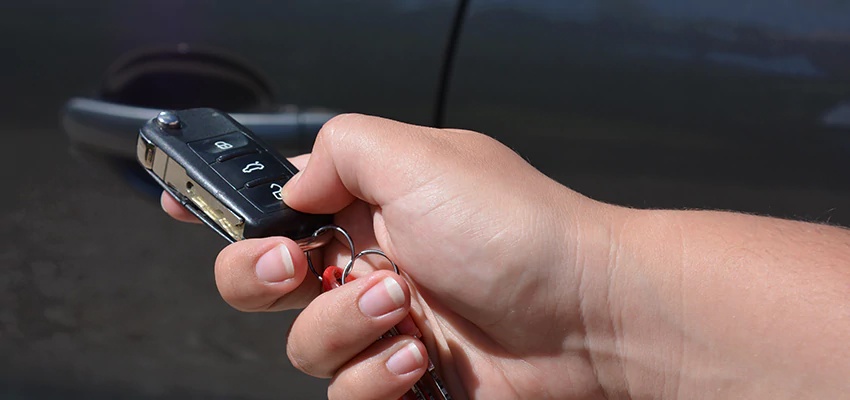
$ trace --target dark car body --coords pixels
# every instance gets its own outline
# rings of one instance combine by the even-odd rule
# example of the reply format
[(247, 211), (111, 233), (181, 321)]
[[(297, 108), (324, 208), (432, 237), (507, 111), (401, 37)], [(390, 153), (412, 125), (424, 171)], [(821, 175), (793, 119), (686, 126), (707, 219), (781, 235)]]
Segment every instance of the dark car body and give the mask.
[[(7, 179), (2, 214), (3, 244), (0, 294), (0, 398), (312, 398), (324, 396), (326, 382), (298, 373), (285, 358), (285, 334), (296, 313), (246, 314), (230, 309), (218, 296), (211, 270), (216, 255), (225, 243), (207, 228), (177, 223), (163, 214), (124, 143), (134, 143), (136, 131), (131, 118), (152, 118), (159, 107), (212, 106), (249, 118), (276, 115), (266, 132), (286, 155), (310, 151), (310, 138), (325, 119), (343, 111), (372, 114), (416, 124), (477, 130), (504, 142), (549, 176), (593, 198), (626, 206), (725, 209), (845, 225), (850, 223), (850, 187), (847, 183), (850, 117), (850, 3), (832, 0), (711, 0), (467, 0), (212, 2), (190, 1), (101, 1), (5, 3), (0, 26), (5, 49), (1, 110)], [(167, 79), (170, 63), (189, 53), (196, 72), (210, 66), (235, 71), (228, 90), (192, 84), (192, 72)], [(131, 81), (125, 61), (140, 53), (169, 56), (151, 63), (165, 79)]]

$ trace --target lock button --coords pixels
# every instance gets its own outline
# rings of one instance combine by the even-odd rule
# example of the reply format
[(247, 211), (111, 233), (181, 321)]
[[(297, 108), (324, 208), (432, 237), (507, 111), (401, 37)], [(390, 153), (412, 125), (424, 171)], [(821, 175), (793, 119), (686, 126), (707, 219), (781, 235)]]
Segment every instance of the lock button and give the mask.
[(282, 203), (282, 197), (281, 190), (283, 186), (291, 177), (288, 173), (276, 179), (268, 180), (264, 183), (253, 185), (240, 190), (239, 192), (254, 205), (262, 211), (267, 212), (273, 212), (287, 207)]
[(212, 163), (217, 161), (221, 162), (241, 155), (258, 152), (258, 147), (246, 136), (240, 132), (234, 132), (228, 134), (205, 140), (187, 143), (193, 150), (208, 163)]

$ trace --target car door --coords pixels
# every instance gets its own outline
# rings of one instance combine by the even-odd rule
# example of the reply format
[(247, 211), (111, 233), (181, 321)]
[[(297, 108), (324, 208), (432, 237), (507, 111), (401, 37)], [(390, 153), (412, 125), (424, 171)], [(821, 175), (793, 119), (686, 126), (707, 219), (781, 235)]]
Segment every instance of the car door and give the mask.
[(598, 200), (638, 207), (661, 207), (727, 209), (849, 225), (848, 194), (848, 108), (850, 93), (850, 7), (846, 2), (794, 0), (790, 1), (602, 0), (558, 1), (471, 0), (462, 26), (442, 124), (486, 132), (511, 146), (549, 176)]
[(1, 115), (3, 125), (5, 186), (2, 214), (3, 246), (0, 284), (0, 398), (322, 398), (328, 382), (304, 376), (289, 364), (285, 355), (286, 332), (296, 313), (246, 314), (231, 309), (217, 296), (212, 267), (217, 253), (226, 243), (208, 229), (172, 221), (159, 210), (157, 189), (144, 180), (132, 155), (137, 128), (134, 121), (153, 118), (159, 108), (214, 106), (241, 116), (246, 124), (268, 136), (287, 154), (306, 152), (321, 122), (338, 112), (362, 112), (422, 124), (432, 123), (445, 44), (456, 6), (456, 1), (289, 1), (285, 2), (107, 1), (84, 0), (27, 2), (4, 5), (0, 26), (5, 52)]

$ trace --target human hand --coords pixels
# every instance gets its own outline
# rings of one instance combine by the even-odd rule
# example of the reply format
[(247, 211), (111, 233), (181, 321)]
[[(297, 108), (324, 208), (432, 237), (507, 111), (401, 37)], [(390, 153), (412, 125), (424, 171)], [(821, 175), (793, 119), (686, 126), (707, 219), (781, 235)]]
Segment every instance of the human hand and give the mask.
[[(576, 251), (579, 242), (606, 242), (612, 207), (588, 199), (545, 177), (507, 147), (484, 135), (466, 131), (429, 129), (366, 116), (344, 115), (329, 122), (319, 134), (312, 154), (291, 160), (302, 171), (284, 187), (284, 201), (292, 208), (308, 213), (335, 213), (336, 223), (350, 232), (358, 249), (380, 248), (401, 267), (403, 278), (367, 262), (355, 264), (358, 279), (335, 290), (319, 295), (319, 282), (307, 269), (305, 255), (287, 238), (250, 239), (233, 244), (222, 251), (216, 262), (216, 282), (224, 299), (239, 310), (268, 311), (305, 307), (291, 329), (287, 347), (289, 358), (297, 368), (313, 376), (334, 378), (329, 388), (329, 398), (399, 398), (422, 374), (430, 356), (456, 398), (581, 398), (600, 390), (586, 348), (582, 317), (581, 289), (589, 274)], [(427, 348), (408, 335), (374, 342), (376, 338), (403, 319), (408, 312), (421, 328)], [(346, 244), (334, 243), (321, 250), (325, 265), (344, 265), (350, 256)], [(194, 218), (165, 194), (162, 207), (174, 217), (186, 221)]]
[[(295, 210), (335, 214), (336, 223), (350, 231), (359, 249), (379, 247), (402, 268), (402, 277), (366, 262), (356, 264), (356, 281), (321, 295), (317, 278), (307, 272), (306, 257), (289, 238), (249, 239), (226, 247), (216, 261), (216, 280), (223, 298), (235, 307), (247, 311), (269, 311), (305, 307), (291, 329), (286, 351), (294, 365), (312, 376), (332, 377), (328, 398), (397, 398), (424, 374), (426, 349), (456, 398), (589, 398), (593, 397), (698, 398), (835, 398), (847, 393), (850, 320), (846, 306), (850, 284), (850, 234), (846, 229), (730, 213), (625, 209), (595, 202), (551, 181), (498, 142), (474, 132), (423, 128), (365, 116), (345, 115), (330, 121), (320, 132), (312, 154), (292, 160), (303, 171), (284, 187), (284, 201)], [(409, 312), (423, 332), (424, 345), (409, 335), (374, 341)], [(335, 241), (321, 250), (325, 264), (345, 265), (349, 250)], [(178, 220), (193, 220), (190, 214), (166, 195), (162, 206)]]

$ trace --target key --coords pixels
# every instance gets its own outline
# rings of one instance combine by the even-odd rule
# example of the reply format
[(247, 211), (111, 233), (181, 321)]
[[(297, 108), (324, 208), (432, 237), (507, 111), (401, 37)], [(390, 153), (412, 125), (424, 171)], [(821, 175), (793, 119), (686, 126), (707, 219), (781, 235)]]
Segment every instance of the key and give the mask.
[(295, 240), (304, 251), (322, 246), (332, 237), (331, 233), (316, 236), (312, 234), (319, 228), (332, 222), (332, 216), (300, 213), (287, 207), (282, 201), (281, 188), (298, 171), (295, 167), (252, 133), (225, 113), (213, 109), (201, 108), (188, 110), (163, 112), (141, 127), (137, 143), (137, 158), (146, 171), (173, 197), (203, 222), (230, 242), (270, 236), (284, 236)]
[[(298, 171), (295, 167), (242, 125), (223, 112), (205, 108), (177, 111), (165, 111), (141, 127), (137, 144), (137, 157), (140, 164), (164, 190), (204, 223), (231, 243), (244, 239), (274, 236), (284, 236), (293, 239), (309, 257), (310, 251), (325, 245), (334, 237), (334, 230), (343, 234), (352, 250), (352, 260), (356, 259), (350, 237), (342, 228), (331, 225), (333, 216), (305, 214), (288, 208), (282, 201), (281, 188)], [(403, 399), (436, 400), (451, 400), (429, 360), (428, 372)], [(341, 284), (343, 269), (327, 268), (332, 274), (338, 272), (339, 277), (323, 280), (329, 284)], [(415, 329), (415, 325), (408, 315), (407, 323)], [(398, 331), (394, 328), (386, 335), (397, 335)], [(372, 250), (365, 250), (360, 255), (377, 252)], [(422, 334), (416, 329), (416, 338)], [(311, 262), (310, 269), (315, 272)]]
[[(426, 374), (399, 400), (450, 400), (452, 399), (439, 377), (433, 364), (429, 358)], [(335, 266), (328, 266), (322, 274), (322, 281), (323, 291), (329, 291), (342, 285), (343, 269)], [(409, 315), (408, 315), (395, 327), (391, 328), (388, 332), (381, 336), (382, 339), (400, 335), (399, 327), (403, 327), (403, 331), (417, 339), (421, 339), (421, 333)], [(349, 282), (355, 279), (349, 276), (346, 280)]]

